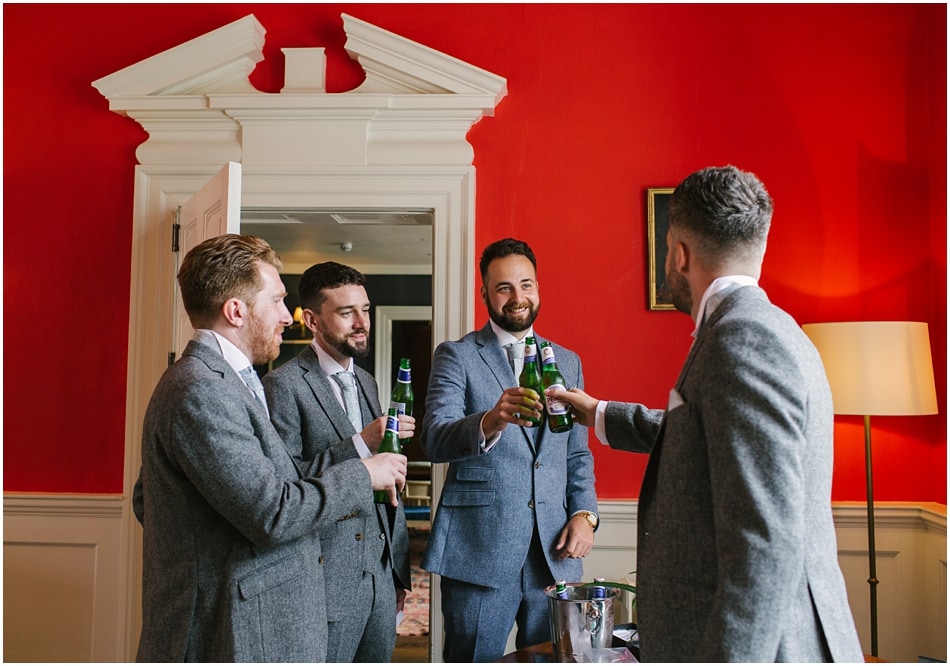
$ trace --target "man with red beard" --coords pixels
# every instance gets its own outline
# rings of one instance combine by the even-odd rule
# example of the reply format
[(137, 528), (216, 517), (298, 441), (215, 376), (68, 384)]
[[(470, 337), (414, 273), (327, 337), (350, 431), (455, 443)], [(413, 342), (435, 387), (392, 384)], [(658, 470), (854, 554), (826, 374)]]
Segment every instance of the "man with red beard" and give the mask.
[(280, 260), (268, 244), (256, 237), (227, 234), (200, 243), (184, 257), (178, 277), (183, 303), (195, 332), (179, 360), (164, 373), (151, 398), (144, 420), (141, 471), (133, 493), (133, 510), (143, 526), (143, 619), (137, 659), (146, 662), (188, 661), (211, 662), (322, 662), (327, 654), (326, 599), (320, 532), (352, 513), (374, 513), (371, 489), (388, 490), (394, 501), (405, 480), (406, 458), (384, 453), (364, 460), (354, 459), (328, 467), (324, 458), (297, 466), (269, 420), (261, 386), (252, 366), (267, 363), (278, 356), (283, 329), (293, 321), (284, 303), (285, 289), (279, 275)]
[[(440, 575), (445, 635), (443, 657), (446, 662), (485, 662), (502, 658), (511, 628), (517, 622), (517, 648), (550, 640), (548, 601), (543, 589), (558, 580), (582, 581), (582, 558), (589, 553), (598, 521), (592, 457), (587, 445), (587, 427), (554, 434), (544, 425), (532, 428), (525, 416), (542, 417), (543, 405), (533, 391), (517, 386), (521, 367), (516, 349), (530, 335), (540, 344), (544, 339), (533, 328), (540, 304), (535, 255), (524, 241), (504, 239), (488, 245), (481, 257), (482, 295), (490, 320), (479, 330), (439, 345), (433, 357), (421, 437), (422, 449), (433, 463), (450, 463), (422, 567)], [(553, 345), (559, 368), (569, 386), (584, 386), (580, 358), (565, 347)]]
[[(372, 376), (353, 362), (369, 355), (370, 305), (363, 276), (357, 269), (334, 262), (325, 262), (309, 267), (300, 278), (299, 293), (304, 323), (313, 334), (313, 340), (297, 357), (265, 375), (264, 382), (273, 422), (295, 460), (304, 465), (331, 450), (335, 457), (370, 457), (383, 440), (387, 420), (380, 408), (377, 384)], [(401, 610), (410, 584), (408, 533), (404, 508), (401, 503), (395, 506), (378, 504), (372, 512), (353, 513), (321, 533), (327, 587), (329, 632), (327, 662), (390, 662), (395, 645), (397, 609)], [(409, 439), (414, 433), (414, 417), (405, 414), (399, 418), (400, 436)]]

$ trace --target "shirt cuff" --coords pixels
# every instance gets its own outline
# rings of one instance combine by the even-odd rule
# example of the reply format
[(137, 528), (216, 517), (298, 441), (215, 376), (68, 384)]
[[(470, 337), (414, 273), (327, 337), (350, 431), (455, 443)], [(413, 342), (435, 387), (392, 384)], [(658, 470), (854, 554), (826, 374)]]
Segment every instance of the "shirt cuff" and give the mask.
[(500, 439), (501, 433), (494, 433), (490, 438), (486, 438), (484, 432), (484, 427), (483, 425), (484, 419), (487, 415), (487, 411), (480, 421), (480, 425), (478, 433), (478, 438), (477, 443), (480, 449), (486, 454), (497, 442)]
[(606, 435), (605, 428), (605, 414), (608, 402), (602, 400), (598, 402), (595, 413), (595, 434), (602, 445), (609, 446)]
[(354, 446), (361, 459), (370, 458), (372, 454), (362, 437), (361, 434), (357, 433), (351, 438)]

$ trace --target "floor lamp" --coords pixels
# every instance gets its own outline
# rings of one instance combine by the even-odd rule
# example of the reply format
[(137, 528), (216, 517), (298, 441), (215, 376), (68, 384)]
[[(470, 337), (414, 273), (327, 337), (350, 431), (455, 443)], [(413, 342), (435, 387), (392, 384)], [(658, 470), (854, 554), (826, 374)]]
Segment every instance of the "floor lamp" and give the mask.
[(927, 323), (913, 322), (852, 322), (803, 325), (803, 329), (820, 352), (832, 391), (835, 414), (864, 416), (868, 530), (871, 641), (871, 654), (878, 657), (876, 554), (874, 536), (873, 482), (870, 417), (874, 415), (921, 415), (938, 413)]

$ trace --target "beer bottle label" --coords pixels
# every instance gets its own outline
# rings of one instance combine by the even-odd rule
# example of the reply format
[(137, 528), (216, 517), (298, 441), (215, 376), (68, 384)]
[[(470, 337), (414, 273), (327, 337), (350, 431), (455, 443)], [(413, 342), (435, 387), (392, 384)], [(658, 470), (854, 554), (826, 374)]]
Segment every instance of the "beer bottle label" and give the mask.
[[(546, 407), (549, 414), (553, 416), (559, 416), (567, 414), (569, 410), (567, 403), (546, 396)], [(554, 388), (562, 390), (567, 390), (563, 384), (555, 383), (546, 388)]]
[(406, 403), (402, 402), (392, 401), (390, 407), (397, 410), (397, 415), (406, 415), (407, 411), (406, 410)]

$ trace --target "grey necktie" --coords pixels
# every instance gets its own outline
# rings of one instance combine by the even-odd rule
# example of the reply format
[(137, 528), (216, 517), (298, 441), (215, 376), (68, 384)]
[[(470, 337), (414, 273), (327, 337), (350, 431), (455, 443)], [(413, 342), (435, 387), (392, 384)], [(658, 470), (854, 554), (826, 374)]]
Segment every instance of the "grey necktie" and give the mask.
[(506, 346), (510, 363), (516, 378), (519, 377), (523, 366), (524, 348), (524, 341), (516, 341)]
[(256, 372), (251, 365), (238, 372), (247, 385), (253, 392), (258, 400), (262, 405), (267, 413), (268, 412), (264, 389), (262, 384)]
[(362, 431), (362, 422), (355, 377), (353, 373), (343, 371), (336, 373), (332, 376), (341, 387), (344, 399), (346, 412), (356, 432), (359, 433)]

